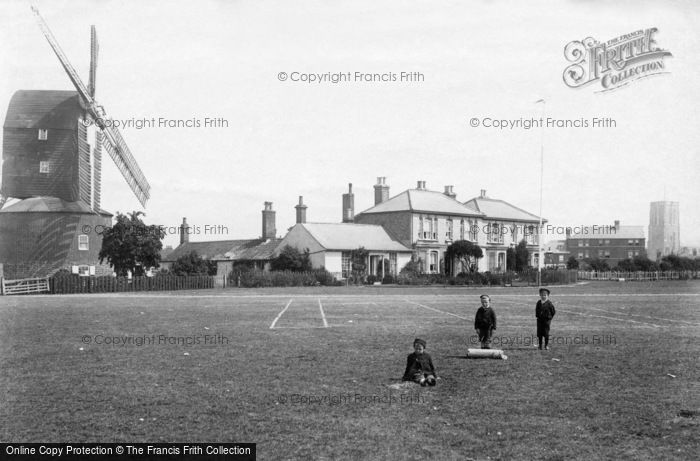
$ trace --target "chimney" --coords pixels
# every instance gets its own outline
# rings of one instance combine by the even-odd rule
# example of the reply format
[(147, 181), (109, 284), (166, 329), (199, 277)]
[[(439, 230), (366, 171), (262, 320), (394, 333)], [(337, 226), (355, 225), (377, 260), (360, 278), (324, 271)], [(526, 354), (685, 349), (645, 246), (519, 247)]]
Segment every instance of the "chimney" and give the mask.
[(342, 199), (342, 222), (346, 223), (350, 223), (354, 221), (354, 195), (352, 191), (352, 183), (348, 183), (348, 193), (343, 194)]
[(296, 222), (297, 224), (302, 223), (306, 223), (306, 212), (307, 206), (303, 204), (303, 196), (299, 196), (299, 204), (295, 206), (296, 210)]
[(262, 239), (274, 239), (276, 236), (276, 212), (272, 208), (272, 202), (264, 202), (264, 208), (262, 211)]
[(183, 217), (183, 221), (180, 227), (180, 244), (188, 243), (189, 241), (189, 230), (190, 228), (186, 221), (186, 217)]
[(487, 197), (486, 192), (487, 192), (486, 189), (481, 189), (480, 192), (480, 198), (485, 198)]
[(456, 195), (453, 191), (453, 185), (446, 185), (445, 188), (444, 195), (445, 195), (453, 199), (456, 199)]
[(417, 189), (420, 190), (425, 190), (426, 188), (426, 181), (423, 181), (419, 180), (418, 182), (417, 180)]
[(389, 199), (389, 187), (386, 183), (386, 177), (377, 177), (377, 183), (374, 187), (375, 193), (375, 206)]

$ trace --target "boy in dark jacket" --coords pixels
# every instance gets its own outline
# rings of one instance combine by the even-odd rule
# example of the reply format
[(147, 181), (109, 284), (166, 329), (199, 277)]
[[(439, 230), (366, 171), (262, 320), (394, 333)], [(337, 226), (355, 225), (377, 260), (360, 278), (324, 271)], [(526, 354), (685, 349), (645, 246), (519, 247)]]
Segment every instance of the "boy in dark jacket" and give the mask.
[(490, 304), (490, 297), (487, 295), (480, 296), (481, 306), (476, 313), (474, 327), (478, 334), (482, 349), (490, 349), (491, 338), (493, 330), (496, 330), (496, 315)]
[(545, 288), (540, 288), (539, 292), (540, 298), (536, 305), (537, 330), (538, 344), (538, 349), (542, 350), (544, 338), (544, 346), (545, 350), (549, 350), (549, 334), (551, 321), (555, 314), (555, 308), (549, 297), (551, 291)]
[(426, 347), (426, 341), (416, 338), (413, 344), (414, 352), (408, 355), (406, 369), (403, 377), (403, 381), (412, 381), (418, 383), (422, 386), (430, 385), (435, 387), (437, 375), (430, 356), (428, 353), (424, 352)]

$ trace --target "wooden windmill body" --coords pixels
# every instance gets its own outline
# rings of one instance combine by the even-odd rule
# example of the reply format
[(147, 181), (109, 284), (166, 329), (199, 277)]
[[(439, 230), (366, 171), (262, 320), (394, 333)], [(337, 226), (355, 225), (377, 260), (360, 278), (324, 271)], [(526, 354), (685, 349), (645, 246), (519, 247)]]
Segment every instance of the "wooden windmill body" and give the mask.
[[(148, 200), (150, 187), (119, 131), (114, 127), (104, 109), (95, 100), (98, 43), (94, 25), (91, 29), (91, 57), (89, 83), (86, 87), (69, 62), (38, 11), (33, 9), (41, 29), (77, 91), (18, 90), (11, 98), (3, 128), (2, 179), (0, 186), (0, 260), (6, 278), (20, 278), (50, 275), (58, 270), (79, 267), (82, 272), (93, 273), (110, 271), (97, 263), (101, 242), (101, 231), (111, 225), (111, 214), (101, 209), (101, 176), (103, 147), (109, 154), (142, 205)], [(3, 207), (9, 198), (20, 201)]]

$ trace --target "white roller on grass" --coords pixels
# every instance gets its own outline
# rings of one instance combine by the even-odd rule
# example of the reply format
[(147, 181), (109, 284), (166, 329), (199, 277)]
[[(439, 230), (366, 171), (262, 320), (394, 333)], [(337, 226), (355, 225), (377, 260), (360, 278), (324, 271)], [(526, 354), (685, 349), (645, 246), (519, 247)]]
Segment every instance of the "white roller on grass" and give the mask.
[(503, 352), (503, 350), (497, 349), (472, 349), (468, 349), (467, 358), (486, 358), (501, 359), (506, 360), (507, 356)]

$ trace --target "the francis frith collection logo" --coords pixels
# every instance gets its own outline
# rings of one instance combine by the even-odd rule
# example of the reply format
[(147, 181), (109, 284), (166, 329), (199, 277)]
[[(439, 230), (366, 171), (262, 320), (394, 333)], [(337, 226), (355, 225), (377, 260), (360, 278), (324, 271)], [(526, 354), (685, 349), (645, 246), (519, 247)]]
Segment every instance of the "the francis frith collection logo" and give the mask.
[(658, 47), (654, 36), (658, 28), (639, 30), (602, 42), (590, 37), (580, 41), (573, 41), (566, 45), (564, 52), (566, 58), (571, 64), (564, 70), (563, 79), (566, 85), (572, 88), (579, 88), (595, 82), (600, 82), (601, 87), (600, 91), (608, 91), (617, 89), (636, 80), (658, 74), (667, 73), (665, 58), (672, 57), (671, 53)]

